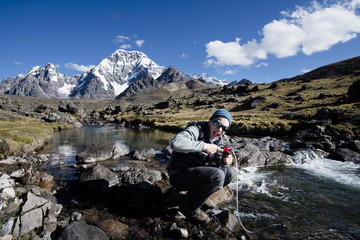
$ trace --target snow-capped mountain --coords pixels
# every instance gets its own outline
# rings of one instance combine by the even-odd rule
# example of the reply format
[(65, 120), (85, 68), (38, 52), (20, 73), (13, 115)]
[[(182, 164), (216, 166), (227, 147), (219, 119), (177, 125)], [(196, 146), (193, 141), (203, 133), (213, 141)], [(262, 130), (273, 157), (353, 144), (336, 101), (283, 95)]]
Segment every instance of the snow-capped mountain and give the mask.
[(26, 74), (21, 74), (15, 77), (8, 78), (3, 80), (0, 84), (0, 92), (4, 92), (11, 95), (31, 96), (35, 97), (56, 98), (64, 98), (68, 97), (71, 91), (76, 85), (77, 80), (81, 76), (76, 75), (69, 77), (65, 74), (60, 74), (52, 63), (47, 63), (44, 68), (38, 66), (34, 67)]
[(199, 79), (209, 83), (215, 84), (221, 86), (227, 85), (228, 83), (228, 81), (226, 80), (220, 80), (215, 77), (212, 77), (205, 73), (199, 74), (189, 74), (182, 72), (183, 76), (187, 78), (190, 78)]
[(69, 97), (76, 98), (109, 98), (113, 99), (131, 85), (135, 81), (147, 75), (155, 79), (161, 75), (166, 68), (158, 65), (147, 57), (144, 53), (136, 51), (117, 50), (112, 55), (101, 61), (99, 65), (87, 72), (83, 73), (78, 82), (78, 85), (73, 90)]
[[(157, 79), (168, 69), (158, 65), (145, 55), (144, 53), (136, 51), (128, 51), (120, 49), (104, 59), (94, 68), (85, 72), (81, 75), (76, 75), (69, 77), (65, 74), (60, 74), (54, 65), (49, 63), (43, 68), (39, 66), (32, 68), (27, 74), (23, 74), (5, 79), (0, 84), (0, 93), (15, 95), (39, 97), (52, 98), (80, 98), (103, 99), (113, 99), (124, 91), (139, 79)], [(179, 70), (184, 78), (191, 78), (200, 79), (209, 83), (216, 84), (222, 86), (227, 84), (227, 80), (219, 80), (206, 74), (188, 74), (184, 73)], [(159, 84), (162, 85), (163, 80), (159, 79)], [(156, 88), (156, 84), (151, 84), (152, 88)]]

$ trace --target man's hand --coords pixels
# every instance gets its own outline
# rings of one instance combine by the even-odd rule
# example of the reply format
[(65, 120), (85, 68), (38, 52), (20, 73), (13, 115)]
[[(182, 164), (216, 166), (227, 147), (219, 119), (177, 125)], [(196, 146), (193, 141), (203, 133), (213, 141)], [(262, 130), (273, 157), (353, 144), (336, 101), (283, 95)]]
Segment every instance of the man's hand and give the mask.
[(219, 146), (218, 146), (214, 144), (204, 143), (203, 151), (210, 155), (212, 155), (219, 151), (220, 151), (220, 150)]

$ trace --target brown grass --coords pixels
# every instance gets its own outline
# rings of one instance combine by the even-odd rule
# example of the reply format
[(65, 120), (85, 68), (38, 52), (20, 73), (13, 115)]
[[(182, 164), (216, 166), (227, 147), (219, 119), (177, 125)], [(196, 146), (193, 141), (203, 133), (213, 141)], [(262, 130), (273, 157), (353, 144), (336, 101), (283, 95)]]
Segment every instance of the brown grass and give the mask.
[(0, 119), (0, 138), (4, 140), (9, 145), (10, 149), (10, 154), (15, 153), (19, 151), (26, 151), (31, 150), (31, 147), (34, 147), (39, 143), (43, 141), (50, 136), (51, 136), (54, 131), (60, 128), (70, 128), (70, 124), (60, 123), (47, 123), (33, 118), (20, 116), (21, 115), (13, 115), (0, 109), (0, 114), (6, 117), (8, 119)]

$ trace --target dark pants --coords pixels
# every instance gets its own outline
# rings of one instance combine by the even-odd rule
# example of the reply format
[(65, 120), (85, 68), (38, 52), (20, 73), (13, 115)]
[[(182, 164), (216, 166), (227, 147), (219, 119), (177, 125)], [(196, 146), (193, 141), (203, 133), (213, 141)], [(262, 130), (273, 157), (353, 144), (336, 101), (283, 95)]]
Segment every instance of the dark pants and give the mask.
[(234, 170), (231, 166), (225, 165), (226, 166), (214, 167), (203, 166), (190, 168), (180, 170), (170, 176), (170, 182), (172, 186), (176, 189), (180, 191), (188, 191), (183, 201), (181, 202), (180, 207), (185, 209), (189, 211), (192, 211), (202, 206), (209, 196), (221, 188), (229, 184), (236, 176), (236, 174)]

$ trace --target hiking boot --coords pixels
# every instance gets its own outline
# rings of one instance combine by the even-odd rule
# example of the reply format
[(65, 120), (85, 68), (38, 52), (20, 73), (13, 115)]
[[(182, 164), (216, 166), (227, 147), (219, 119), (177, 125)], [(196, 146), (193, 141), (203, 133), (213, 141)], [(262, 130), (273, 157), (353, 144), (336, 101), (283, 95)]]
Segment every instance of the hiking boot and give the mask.
[(210, 217), (204, 212), (199, 208), (198, 208), (193, 211), (189, 211), (185, 209), (180, 208), (180, 212), (184, 214), (184, 215), (188, 220), (193, 221), (198, 223), (207, 224), (210, 222)]

